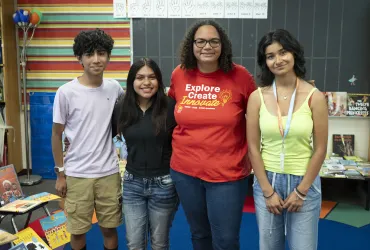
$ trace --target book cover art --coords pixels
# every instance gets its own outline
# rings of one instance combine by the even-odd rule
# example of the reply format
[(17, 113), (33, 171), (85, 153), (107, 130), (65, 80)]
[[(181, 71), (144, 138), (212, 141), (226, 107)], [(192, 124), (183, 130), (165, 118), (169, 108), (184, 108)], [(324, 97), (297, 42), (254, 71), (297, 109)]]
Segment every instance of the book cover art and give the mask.
[(62, 211), (40, 220), (40, 222), (41, 226), (45, 233), (45, 235), (49, 244), (51, 248), (55, 249), (56, 248), (64, 245), (70, 242), (70, 233), (67, 232), (66, 223), (66, 218), (65, 213)]
[(21, 244), (18, 244), (9, 249), (10, 250), (29, 250), (24, 243), (19, 243)]
[(24, 200), (33, 200), (38, 201), (45, 202), (53, 200), (61, 199), (61, 197), (54, 194), (51, 194), (47, 192), (43, 192), (33, 195), (29, 196), (23, 199)]
[(14, 235), (0, 229), (0, 245), (4, 245), (5, 244), (13, 241), (17, 239), (18, 237)]
[(341, 156), (354, 156), (354, 149), (355, 151), (354, 142), (354, 135), (347, 135), (337, 134), (333, 134), (333, 140), (332, 144), (333, 148), (333, 153), (337, 154)]
[(349, 93), (347, 97), (347, 116), (352, 116), (367, 117), (369, 116), (370, 108), (370, 99), (369, 101), (370, 94), (361, 94)]
[(347, 110), (347, 92), (325, 92), (325, 96), (328, 104), (328, 110), (329, 116), (346, 116)]
[(18, 237), (18, 239), (12, 242), (15, 244), (18, 244), (23, 242), (27, 248), (27, 249), (42, 250), (51, 250), (51, 249), (37, 234), (32, 228), (29, 227), (25, 229), (16, 234)]
[(0, 188), (1, 202), (1, 206), (2, 206), (23, 197), (23, 193), (19, 184), (18, 178), (13, 165), (6, 165), (8, 166), (1, 167), (0, 170)]
[(17, 200), (10, 203), (9, 203), (2, 207), (0, 207), (0, 211), (5, 212), (14, 212), (21, 213), (26, 212), (42, 203), (43, 202), (38, 201), (24, 200)]

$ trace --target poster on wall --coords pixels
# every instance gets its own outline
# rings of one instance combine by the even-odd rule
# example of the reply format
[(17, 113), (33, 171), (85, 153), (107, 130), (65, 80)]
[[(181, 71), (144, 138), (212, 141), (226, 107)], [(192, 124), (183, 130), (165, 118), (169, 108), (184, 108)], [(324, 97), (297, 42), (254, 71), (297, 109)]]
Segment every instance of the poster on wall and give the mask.
[(143, 9), (143, 5), (145, 1), (146, 0), (129, 0), (127, 6), (128, 13), (128, 17), (133, 18), (141, 18), (144, 16)]
[(127, 17), (126, 4), (126, 0), (113, 0), (113, 14), (114, 18), (125, 18)]
[(268, 3), (268, 1), (266, 0), (254, 0), (253, 17), (255, 19), (267, 19)]
[(254, 8), (254, 1), (256, 0), (239, 0), (239, 18), (253, 18)]
[(225, 0), (224, 7), (225, 5), (225, 10), (224, 17), (227, 18), (238, 18), (239, 16), (239, 5), (238, 0)]
[(180, 15), (184, 18), (192, 18), (196, 17), (196, 13), (197, 5), (196, 0), (183, 0), (182, 5), (182, 15)]
[(216, 18), (224, 18), (224, 7), (225, 1), (223, 0), (217, 0), (215, 1), (210, 1), (210, 7), (211, 17)]
[[(268, 0), (127, 0), (127, 7), (128, 17), (133, 18), (232, 18), (265, 19), (267, 18), (268, 4)], [(124, 0), (114, 0), (122, 2)]]
[(154, 6), (152, 11), (153, 15), (151, 15), (155, 18), (166, 18), (167, 16), (167, 1), (165, 0), (152, 0)]
[(168, 13), (167, 17), (170, 18), (181, 18), (182, 16), (182, 12), (181, 14), (182, 8), (182, 4), (181, 0), (165, 0), (168, 1), (167, 10), (168, 8)]

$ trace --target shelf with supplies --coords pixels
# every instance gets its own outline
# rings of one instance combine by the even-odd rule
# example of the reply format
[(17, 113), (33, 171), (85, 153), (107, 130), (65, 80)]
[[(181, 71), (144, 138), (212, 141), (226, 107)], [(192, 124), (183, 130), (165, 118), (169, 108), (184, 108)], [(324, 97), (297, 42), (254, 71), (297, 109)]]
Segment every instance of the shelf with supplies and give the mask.
[(370, 119), (370, 116), (362, 117), (364, 116), (329, 116), (329, 119)]

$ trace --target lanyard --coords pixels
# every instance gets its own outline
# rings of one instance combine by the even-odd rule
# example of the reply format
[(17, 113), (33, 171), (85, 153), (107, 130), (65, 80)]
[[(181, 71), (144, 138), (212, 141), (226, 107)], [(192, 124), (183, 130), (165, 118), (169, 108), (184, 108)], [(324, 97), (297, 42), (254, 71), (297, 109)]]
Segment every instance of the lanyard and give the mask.
[(283, 127), (281, 111), (278, 102), (276, 84), (274, 79), (273, 84), (273, 90), (274, 94), (277, 104), (277, 113), (279, 130), (282, 137), (282, 148), (280, 156), (280, 165), (282, 170), (284, 170), (285, 147), (284, 142), (285, 144), (285, 139), (288, 133), (290, 128), (291, 122), (294, 106), (296, 94), (297, 88), (298, 90), (299, 83), (298, 76), (296, 82), (296, 87), (293, 93), (291, 98), (289, 107), (287, 120), (286, 124), (285, 129)]

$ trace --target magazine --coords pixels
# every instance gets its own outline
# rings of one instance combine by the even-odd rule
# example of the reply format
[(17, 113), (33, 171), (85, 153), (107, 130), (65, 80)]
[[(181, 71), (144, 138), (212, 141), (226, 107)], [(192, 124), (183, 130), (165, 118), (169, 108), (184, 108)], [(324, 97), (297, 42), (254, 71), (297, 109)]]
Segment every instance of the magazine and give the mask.
[(18, 239), (12, 242), (15, 244), (18, 244), (23, 242), (27, 248), (28, 249), (34, 249), (51, 250), (51, 249), (37, 234), (32, 228), (29, 227), (25, 229), (16, 234), (18, 237)]
[(1, 197), (0, 206), (2, 206), (18, 199), (23, 198), (23, 193), (19, 184), (18, 178), (13, 165), (6, 165), (8, 166), (1, 167), (0, 170), (0, 193)]
[(18, 237), (14, 235), (0, 229), (0, 245), (5, 245), (3, 244), (9, 243), (17, 239)]
[(25, 244), (23, 243), (19, 243), (21, 244), (18, 244), (9, 249), (10, 250), (28, 250)]
[(0, 212), (13, 212), (22, 213), (26, 212), (39, 205), (40, 204), (44, 203), (40, 201), (21, 200), (17, 200), (12, 202), (11, 202), (2, 207), (0, 207)]
[(54, 249), (58, 247), (62, 246), (70, 242), (70, 234), (67, 230), (66, 225), (66, 217), (63, 211), (62, 211), (40, 220), (40, 222), (41, 226), (45, 233), (46, 238), (51, 248)]
[(61, 199), (61, 197), (54, 194), (51, 194), (47, 192), (43, 192), (33, 195), (29, 196), (23, 199), (24, 200), (33, 200), (38, 201), (45, 202), (53, 200)]

